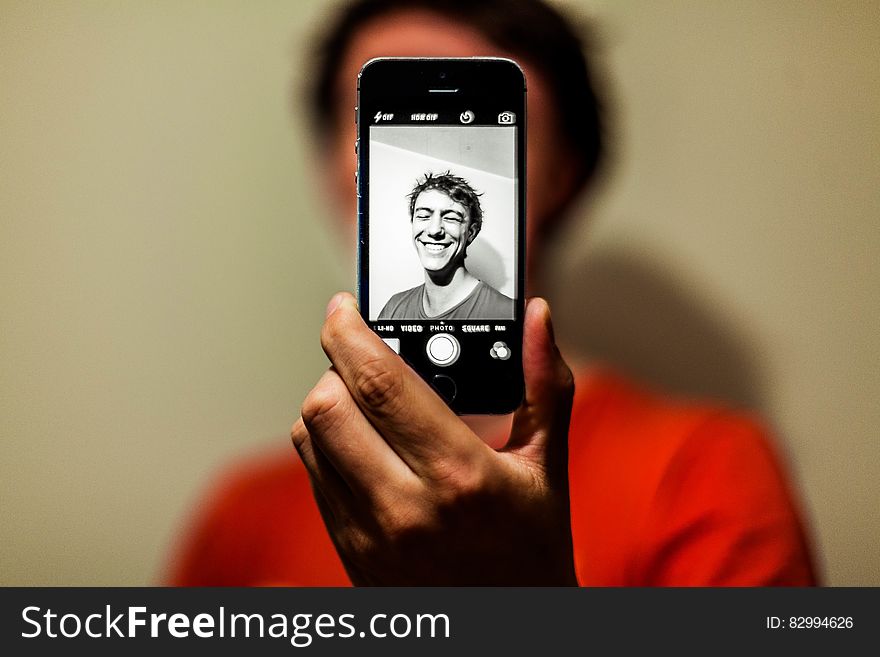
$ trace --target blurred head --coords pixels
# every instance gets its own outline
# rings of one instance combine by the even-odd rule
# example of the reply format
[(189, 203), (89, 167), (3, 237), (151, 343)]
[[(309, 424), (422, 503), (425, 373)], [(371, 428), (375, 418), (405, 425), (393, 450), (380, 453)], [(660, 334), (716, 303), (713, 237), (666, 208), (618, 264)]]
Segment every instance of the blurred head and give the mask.
[(567, 208), (589, 182), (598, 165), (602, 147), (598, 105), (579, 38), (567, 21), (554, 9), (538, 0), (356, 0), (346, 5), (326, 29), (317, 44), (309, 102), (314, 130), (325, 157), (329, 190), (347, 230), (353, 230), (356, 214), (356, 197), (353, 180), (356, 163), (352, 148), (357, 134), (352, 120), (358, 70), (371, 58), (383, 56), (422, 56), (433, 57), (500, 56), (517, 60), (525, 72), (528, 86), (527, 236), (533, 246), (556, 227)]
[(409, 196), (413, 242), (422, 265), (428, 274), (446, 278), (464, 265), (467, 247), (479, 233), (482, 222), (482, 212), (477, 192), (463, 179), (448, 173), (436, 175), (429, 174), (417, 183)]

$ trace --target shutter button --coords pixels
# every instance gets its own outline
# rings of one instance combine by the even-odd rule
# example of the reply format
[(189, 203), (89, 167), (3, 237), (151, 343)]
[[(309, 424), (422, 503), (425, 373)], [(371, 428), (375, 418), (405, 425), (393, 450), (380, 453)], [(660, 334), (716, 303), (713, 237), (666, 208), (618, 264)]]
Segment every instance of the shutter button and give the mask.
[(444, 367), (451, 365), (456, 362), (460, 354), (460, 348), (459, 343), (456, 338), (449, 334), (445, 333), (440, 333), (432, 336), (428, 341), (426, 346), (426, 350), (429, 360), (436, 365)]

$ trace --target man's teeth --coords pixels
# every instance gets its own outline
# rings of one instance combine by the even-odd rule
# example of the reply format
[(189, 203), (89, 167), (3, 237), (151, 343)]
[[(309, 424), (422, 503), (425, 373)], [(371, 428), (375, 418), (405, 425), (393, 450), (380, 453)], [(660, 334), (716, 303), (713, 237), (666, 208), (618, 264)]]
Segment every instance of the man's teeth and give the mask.
[(445, 249), (446, 245), (439, 244), (435, 244), (423, 243), (426, 249), (430, 252), (434, 253), (438, 253)]

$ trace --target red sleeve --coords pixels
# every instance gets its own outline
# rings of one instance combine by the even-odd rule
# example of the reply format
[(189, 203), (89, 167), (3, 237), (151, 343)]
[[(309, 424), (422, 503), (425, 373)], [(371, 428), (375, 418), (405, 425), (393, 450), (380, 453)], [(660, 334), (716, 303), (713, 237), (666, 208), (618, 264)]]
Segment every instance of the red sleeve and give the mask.
[(250, 562), (241, 555), (245, 529), (235, 519), (243, 519), (249, 510), (242, 508), (243, 487), (231, 471), (214, 484), (210, 493), (204, 496), (192, 514), (192, 520), (179, 538), (165, 576), (166, 584), (172, 586), (239, 586), (251, 584), (250, 579), (236, 567), (237, 562), (243, 566)]
[(816, 585), (816, 577), (798, 514), (783, 473), (763, 431), (750, 420), (730, 414), (717, 414), (703, 423), (683, 441), (668, 463), (653, 495), (643, 527), (637, 529), (637, 549), (636, 570), (646, 585), (744, 586)]
[(252, 586), (275, 585), (300, 586), (345, 586), (351, 585), (328, 535), (314, 500), (307, 474), (290, 446), (255, 454), (235, 464), (218, 480), (193, 513), (193, 517), (177, 545), (165, 578), (168, 584), (180, 586)]

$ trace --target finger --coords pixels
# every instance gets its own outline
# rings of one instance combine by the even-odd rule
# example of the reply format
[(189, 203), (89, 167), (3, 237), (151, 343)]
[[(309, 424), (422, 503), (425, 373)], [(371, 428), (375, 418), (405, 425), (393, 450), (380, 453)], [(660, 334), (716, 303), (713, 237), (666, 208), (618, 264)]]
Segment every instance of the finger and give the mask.
[(511, 436), (505, 449), (523, 455), (555, 476), (563, 474), (567, 471), (567, 450), (568, 432), (574, 389), (572, 372), (563, 359), (555, 343), (549, 307), (544, 299), (535, 297), (528, 302), (524, 319), (523, 364), (525, 383), (525, 400), (514, 416)]
[(419, 475), (432, 477), (454, 465), (453, 459), (461, 459), (473, 462), (488, 449), (449, 408), (433, 390), (363, 322), (353, 296), (339, 293), (331, 302), (321, 336), (323, 348), (364, 414), (397, 454)]
[[(319, 511), (328, 530), (328, 534), (335, 547), (352, 582), (356, 584), (370, 581), (348, 557), (341, 541), (345, 537), (362, 531), (364, 515), (354, 511), (357, 502), (341, 477), (337, 474), (327, 458), (315, 446), (301, 416), (291, 430), (292, 441), (308, 471), (311, 485)], [(375, 524), (369, 521), (368, 525)]]
[(374, 429), (355, 402), (345, 384), (337, 372), (332, 369), (325, 373), (304, 401), (302, 409), (302, 421), (312, 442), (325, 457), (356, 496), (377, 503), (403, 491), (408, 485), (417, 483), (417, 478), (406, 464)]
[(319, 508), (327, 524), (343, 524), (349, 514), (345, 512), (345, 508), (353, 502), (353, 496), (351, 491), (323, 454), (316, 448), (301, 417), (295, 423), (291, 430), (291, 438), (294, 446), (307, 471)]

